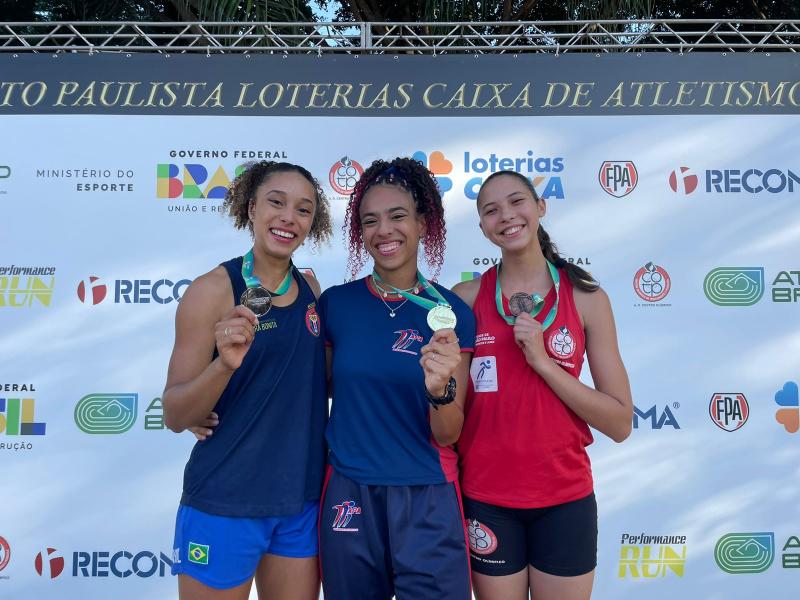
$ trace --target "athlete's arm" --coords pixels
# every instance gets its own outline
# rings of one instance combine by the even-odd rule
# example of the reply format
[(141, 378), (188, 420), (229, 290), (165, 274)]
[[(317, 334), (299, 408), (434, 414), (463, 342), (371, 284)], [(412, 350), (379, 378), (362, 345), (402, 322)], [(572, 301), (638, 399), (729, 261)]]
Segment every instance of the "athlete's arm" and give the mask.
[(470, 308), (474, 308), (474, 303), (477, 297), (480, 287), (480, 277), (472, 280), (456, 284), (451, 290), (458, 295)]
[[(232, 293), (229, 280), (223, 268), (219, 268), (197, 279), (190, 285), (177, 308), (175, 343), (169, 366), (166, 386), (162, 398), (166, 426), (177, 433), (191, 426), (204, 422), (220, 397), (232, 374), (241, 362), (253, 339), (253, 326), (258, 320), (252, 312), (241, 306), (230, 309)], [(212, 360), (215, 344), (220, 354)]]
[(321, 292), (321, 287), (317, 279), (313, 276), (309, 274), (301, 273), (310, 287), (316, 299), (319, 299)]
[(586, 352), (595, 388), (587, 386), (561, 368), (548, 356), (544, 346), (541, 325), (528, 315), (518, 318), (515, 327), (515, 337), (525, 353), (528, 362), (566, 405), (591, 426), (617, 442), (621, 442), (629, 436), (632, 426), (633, 405), (628, 377), (619, 352), (615, 324), (608, 296), (602, 289), (589, 293), (575, 289), (574, 294), (576, 305), (583, 320), (586, 338)]
[(439, 445), (446, 446), (454, 444), (460, 435), (464, 419), (463, 409), (470, 361), (463, 359), (460, 347), (454, 329), (443, 329), (434, 333), (429, 343), (422, 347), (420, 363), (424, 372), (426, 389), (431, 396), (438, 397), (444, 396), (447, 384), (452, 376), (456, 379), (456, 399), (448, 404), (430, 408), (430, 422), (433, 435)]

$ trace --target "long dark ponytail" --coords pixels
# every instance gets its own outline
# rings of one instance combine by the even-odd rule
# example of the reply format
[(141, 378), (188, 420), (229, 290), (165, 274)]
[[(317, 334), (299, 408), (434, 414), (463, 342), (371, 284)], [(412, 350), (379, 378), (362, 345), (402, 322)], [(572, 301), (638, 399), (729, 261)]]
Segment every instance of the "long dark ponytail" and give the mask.
[[(557, 247), (540, 223), (537, 232), (537, 236), (543, 256), (557, 268), (563, 269), (574, 286), (586, 292), (593, 292), (599, 289), (599, 284), (588, 271), (568, 261), (560, 255)], [(515, 171), (506, 170), (496, 172), (490, 175), (482, 184), (478, 195), (480, 199), (480, 191), (493, 179), (505, 175), (513, 176), (523, 183), (530, 192), (535, 202), (539, 202), (540, 198), (530, 180), (525, 176)]]

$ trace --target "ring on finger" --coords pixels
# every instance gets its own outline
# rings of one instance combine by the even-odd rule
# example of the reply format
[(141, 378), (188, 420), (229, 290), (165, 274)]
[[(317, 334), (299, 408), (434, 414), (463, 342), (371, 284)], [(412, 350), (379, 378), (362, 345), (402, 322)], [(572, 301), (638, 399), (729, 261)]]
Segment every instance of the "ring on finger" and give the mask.
[(224, 331), (224, 335), (227, 336), (231, 335), (230, 334), (229, 327), (226, 327)]

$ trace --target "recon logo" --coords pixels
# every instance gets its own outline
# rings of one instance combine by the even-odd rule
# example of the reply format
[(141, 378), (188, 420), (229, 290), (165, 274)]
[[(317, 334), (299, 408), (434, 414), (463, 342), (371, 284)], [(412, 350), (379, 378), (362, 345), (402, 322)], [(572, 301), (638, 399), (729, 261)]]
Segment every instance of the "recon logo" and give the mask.
[(128, 431), (133, 425), (136, 419), (138, 394), (134, 393), (124, 393), (120, 394), (90, 394), (81, 399), (76, 406), (74, 416), (77, 426), (87, 434), (119, 434)]
[(764, 267), (741, 268), (733, 267), (721, 267), (712, 270), (706, 276), (704, 282), (704, 293), (711, 302), (719, 306), (750, 306), (758, 302), (764, 294)]
[(715, 547), (715, 559), (719, 567), (724, 571), (731, 574), (738, 574), (761, 573), (770, 567), (774, 558), (774, 532), (762, 532), (760, 533), (735, 533), (727, 534), (719, 539)]

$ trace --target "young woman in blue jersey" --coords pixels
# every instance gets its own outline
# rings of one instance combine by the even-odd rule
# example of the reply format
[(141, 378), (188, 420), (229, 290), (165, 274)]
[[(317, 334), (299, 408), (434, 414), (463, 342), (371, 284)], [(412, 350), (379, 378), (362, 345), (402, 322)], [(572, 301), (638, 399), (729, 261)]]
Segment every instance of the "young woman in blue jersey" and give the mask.
[(190, 284), (176, 312), (176, 336), (163, 399), (166, 425), (176, 432), (201, 423), (212, 409), (219, 419), (212, 436), (195, 445), (185, 470), (183, 492), (177, 516), (174, 547), (177, 553), (173, 573), (178, 574), (181, 599), (247, 599), (254, 576), (260, 598), (287, 600), (317, 600), (319, 589), (316, 522), (325, 461), (324, 431), (327, 415), (325, 360), (317, 302), (320, 287), (314, 278), (302, 275), (291, 263), (292, 253), (309, 237), (316, 243), (327, 240), (332, 232), (328, 203), (316, 181), (307, 170), (293, 164), (262, 161), (247, 168), (232, 184), (223, 204), (238, 229), (249, 229), (253, 239), (252, 250), (213, 269)]
[[(592, 589), (597, 547), (597, 511), (587, 447), (593, 440), (589, 425), (618, 442), (630, 435), (632, 416), (631, 390), (618, 348), (615, 327), (609, 299), (589, 273), (563, 259), (540, 224), (547, 208), (525, 175), (506, 171), (489, 176), (480, 189), (477, 205), (482, 233), (502, 252), (502, 263), (474, 280), (458, 284), (454, 290), (473, 308), (477, 322), (477, 338), (463, 430), (459, 443), (464, 506), (468, 522), (474, 585), (479, 600), (588, 600)], [(595, 387), (586, 386), (578, 380), (586, 352)]]
[(418, 271), (418, 253), (421, 242), (432, 274), (437, 275), (444, 257), (445, 229), (442, 199), (433, 176), (423, 165), (408, 158), (374, 162), (359, 179), (346, 212), (351, 276), (356, 276), (370, 255), (374, 263), (372, 275), (326, 290), (320, 299), (331, 376), (332, 408), (327, 432), (330, 466), (320, 510), (320, 556), (326, 600), (461, 600), (471, 599), (467, 546), (457, 480), (457, 458), (451, 445), (458, 439), (464, 419), (463, 405), (474, 334), (474, 318), (467, 305), (449, 290), (428, 281)]

